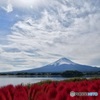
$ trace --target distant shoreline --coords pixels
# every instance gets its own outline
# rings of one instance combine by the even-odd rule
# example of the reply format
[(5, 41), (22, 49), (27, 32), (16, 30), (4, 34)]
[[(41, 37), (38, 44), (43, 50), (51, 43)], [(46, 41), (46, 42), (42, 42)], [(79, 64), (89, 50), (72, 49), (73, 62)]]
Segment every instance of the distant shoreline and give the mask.
[(0, 76), (13, 77), (63, 77), (67, 78), (76, 77), (100, 77), (100, 72), (82, 72), (74, 70), (69, 70), (71, 71), (57, 72), (38, 72), (30, 73), (24, 72), (10, 73), (0, 73)]
[(0, 77), (4, 76), (11, 77), (63, 77), (60, 75), (48, 75), (50, 76), (44, 75), (0, 75)]
[[(26, 78), (31, 77), (45, 77), (43, 78), (47, 77), (45, 78), (50, 77), (62, 77), (63, 79), (63, 76), (59, 75), (0, 75), (0, 77), (28, 77)], [(93, 77), (100, 78), (100, 75), (86, 75), (84, 76), (78, 76), (78, 78), (84, 78), (88, 77), (92, 78)], [(69, 77), (64, 77), (67, 78), (75, 78), (75, 76), (71, 76)]]

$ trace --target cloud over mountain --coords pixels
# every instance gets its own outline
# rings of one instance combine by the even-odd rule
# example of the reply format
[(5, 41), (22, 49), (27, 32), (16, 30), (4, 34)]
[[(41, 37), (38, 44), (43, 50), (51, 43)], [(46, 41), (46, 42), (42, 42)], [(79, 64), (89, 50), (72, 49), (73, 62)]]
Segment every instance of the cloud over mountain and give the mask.
[[(19, 19), (15, 22), (11, 28), (11, 33), (10, 33), (6, 36), (9, 44), (5, 45), (0, 44), (0, 52), (2, 51), (0, 58), (1, 59), (3, 58), (2, 62), (4, 63), (6, 60), (6, 63), (9, 62), (9, 64), (14, 66), (17, 68), (21, 67), (22, 68), (28, 68), (37, 67), (43, 65), (45, 65), (61, 57), (67, 57), (76, 61), (83, 64), (90, 64), (99, 66), (100, 64), (100, 63), (97, 63), (97, 59), (100, 59), (100, 30), (99, 25), (100, 27), (100, 9), (99, 0), (93, 1), (95, 0), (84, 0), (80, 1), (76, 0), (77, 1), (71, 0), (50, 0), (52, 1), (46, 0), (42, 0), (40, 3), (39, 0), (31, 0), (23, 2), (23, 0), (20, 1), (20, 6), (19, 4), (19, 0), (15, 1), (16, 0), (10, 0), (10, 2), (13, 8), (12, 13), (14, 13), (14, 11), (20, 12), (21, 13), (17, 13)], [(23, 12), (22, 16), (21, 12)], [(3, 2), (2, 5), (4, 5)], [(23, 7), (26, 6), (26, 8)], [(94, 63), (91, 62), (94, 61)], [(23, 5), (21, 4), (24, 3)]]

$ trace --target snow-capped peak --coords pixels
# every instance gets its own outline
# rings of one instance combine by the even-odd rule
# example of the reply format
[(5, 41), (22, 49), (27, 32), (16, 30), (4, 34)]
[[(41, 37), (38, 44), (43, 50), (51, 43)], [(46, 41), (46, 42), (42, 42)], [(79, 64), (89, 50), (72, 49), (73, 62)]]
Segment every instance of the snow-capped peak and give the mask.
[(56, 66), (57, 65), (70, 64), (76, 64), (70, 60), (66, 58), (62, 58), (60, 59), (55, 62), (50, 65), (52, 65)]

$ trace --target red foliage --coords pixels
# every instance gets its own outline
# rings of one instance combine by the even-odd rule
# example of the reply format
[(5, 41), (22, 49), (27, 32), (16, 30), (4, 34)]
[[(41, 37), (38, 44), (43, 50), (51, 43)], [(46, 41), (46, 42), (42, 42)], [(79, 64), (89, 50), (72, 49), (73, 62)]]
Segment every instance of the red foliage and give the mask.
[(2, 91), (0, 89), (0, 100), (6, 100), (6, 98)]
[(28, 100), (28, 95), (24, 87), (20, 85), (15, 87), (14, 99), (12, 100)]
[(67, 91), (62, 91), (58, 93), (55, 99), (56, 100), (66, 100), (67, 97), (66, 92)]
[(8, 89), (8, 87), (3, 87), (1, 90), (2, 92), (5, 96), (6, 100), (12, 100), (11, 94), (10, 93)]
[(51, 87), (47, 93), (47, 95), (48, 99), (52, 100), (53, 99), (56, 97), (57, 93), (56, 88), (53, 87), (52, 89)]
[[(49, 84), (50, 83), (45, 83), (41, 85), (36, 84), (32, 85), (31, 85), (30, 89), (28, 86), (24, 86), (20, 85), (14, 87), (13, 85), (9, 85), (5, 87), (1, 87), (0, 90), (0, 100), (100, 100), (100, 81), (99, 79), (97, 80), (85, 80), (77, 82), (63, 82), (63, 81), (56, 83), (57, 82), (53, 82)], [(70, 92), (72, 91), (79, 92), (97, 92), (98, 94), (98, 96), (73, 96), (75, 97), (70, 96)]]

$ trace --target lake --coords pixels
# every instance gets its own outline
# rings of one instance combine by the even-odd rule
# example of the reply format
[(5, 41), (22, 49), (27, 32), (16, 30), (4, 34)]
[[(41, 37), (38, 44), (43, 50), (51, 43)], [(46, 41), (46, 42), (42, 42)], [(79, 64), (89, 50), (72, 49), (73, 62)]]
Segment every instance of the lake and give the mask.
[(0, 76), (0, 87), (3, 86), (5, 86), (11, 84), (16, 85), (21, 84), (25, 84), (32, 83), (30, 84), (35, 83), (42, 81), (49, 80), (55, 80), (60, 81), (61, 80), (68, 79), (70, 78), (56, 77), (18, 77), (14, 76), (16, 77), (10, 76), (11, 77), (7, 76)]
[[(18, 77), (18, 76), (0, 76), (0, 88), (1, 86), (5, 86), (10, 84), (12, 84), (12, 85), (19, 85), (19, 84), (24, 84), (24, 85), (29, 83), (29, 84), (33, 84), (41, 81), (46, 81), (46, 80), (54, 80), (55, 81), (57, 80), (57, 81), (60, 81), (60, 80), (68, 80), (68, 79), (71, 79), (71, 78), (64, 78), (64, 77), (61, 77), (59, 76), (59, 77), (54, 77), (54, 76), (53, 77), (37, 77), (37, 76), (36, 77), (33, 76), (33, 77), (26, 77), (24, 76), (24, 77)], [(88, 79), (93, 77), (80, 77), (80, 78), (86, 78)], [(72, 78), (73, 78), (73, 77)]]

